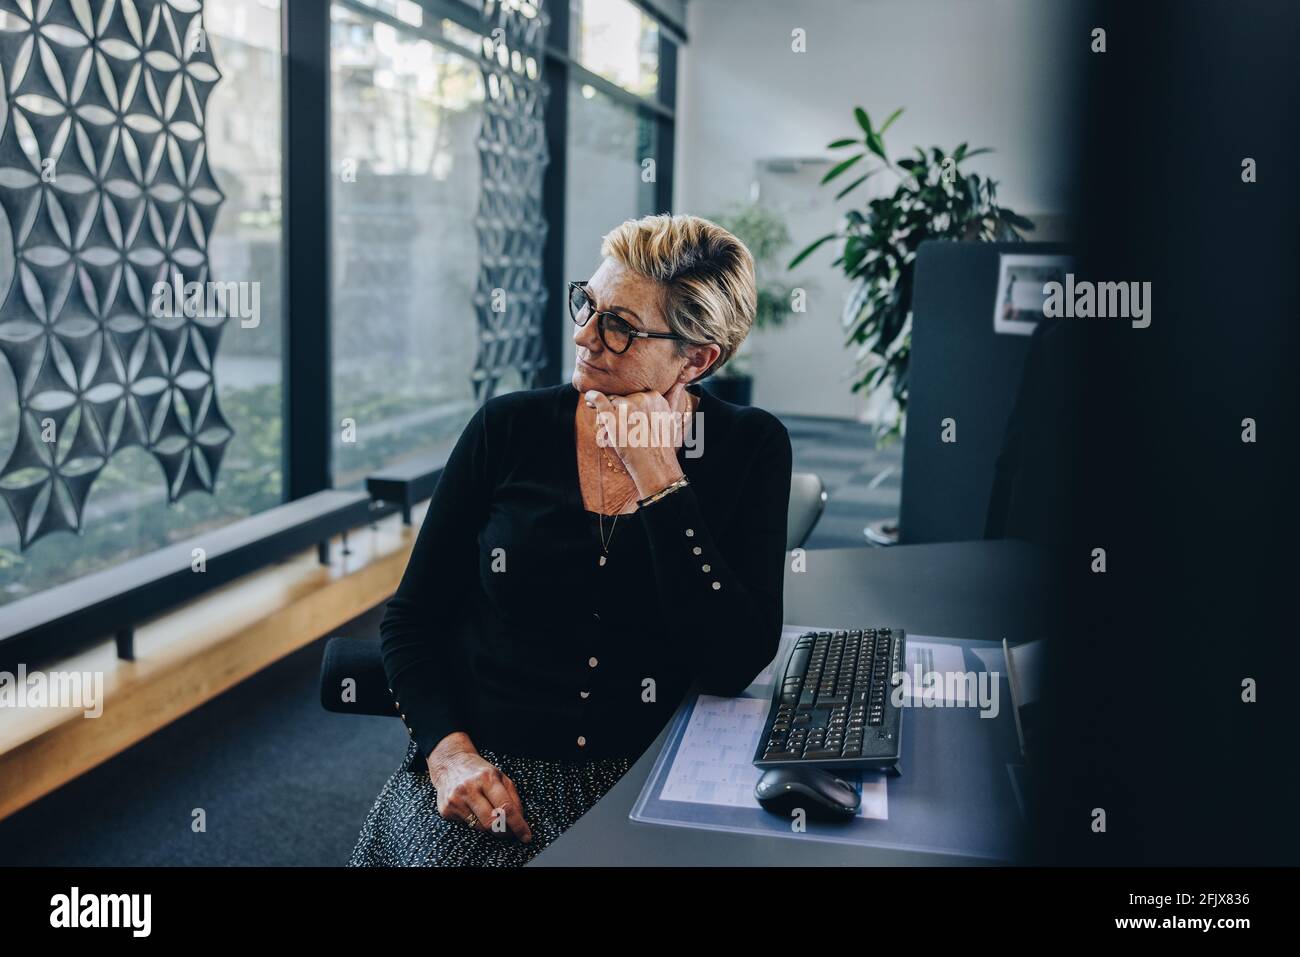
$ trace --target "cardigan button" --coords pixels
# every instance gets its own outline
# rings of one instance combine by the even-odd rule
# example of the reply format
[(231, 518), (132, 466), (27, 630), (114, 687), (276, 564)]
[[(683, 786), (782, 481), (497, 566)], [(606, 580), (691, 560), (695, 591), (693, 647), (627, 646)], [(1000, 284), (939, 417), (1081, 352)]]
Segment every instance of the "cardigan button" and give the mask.
[(711, 571), (711, 565), (705, 564), (701, 566), (703, 572), (707, 573)]
[(687, 528), (685, 531), (685, 535), (688, 537), (693, 537), (695, 533), (692, 528)]
[(585, 700), (589, 697), (590, 693), (589, 691), (582, 691), (579, 693), (581, 698)]
[(715, 590), (720, 590), (721, 586), (722, 587), (720, 582), (715, 580), (712, 584), (712, 588)]
[(693, 554), (698, 555), (702, 554), (702, 548), (698, 546), (694, 546), (692, 550)]
[(579, 736), (577, 739), (577, 743), (578, 747), (585, 747), (586, 743), (586, 739), (585, 736)]
[(588, 659), (588, 664), (590, 668), (596, 668), (598, 664), (598, 659), (593, 656)]

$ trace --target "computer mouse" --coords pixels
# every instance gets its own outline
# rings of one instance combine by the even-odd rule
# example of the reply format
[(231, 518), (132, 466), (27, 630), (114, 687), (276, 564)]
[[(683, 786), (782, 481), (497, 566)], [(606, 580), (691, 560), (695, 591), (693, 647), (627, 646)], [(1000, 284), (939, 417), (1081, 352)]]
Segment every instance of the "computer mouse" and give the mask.
[(797, 808), (803, 809), (809, 819), (825, 821), (848, 821), (856, 815), (860, 804), (860, 796), (849, 784), (823, 769), (780, 768), (766, 771), (755, 786), (755, 797), (764, 809), (788, 817)]

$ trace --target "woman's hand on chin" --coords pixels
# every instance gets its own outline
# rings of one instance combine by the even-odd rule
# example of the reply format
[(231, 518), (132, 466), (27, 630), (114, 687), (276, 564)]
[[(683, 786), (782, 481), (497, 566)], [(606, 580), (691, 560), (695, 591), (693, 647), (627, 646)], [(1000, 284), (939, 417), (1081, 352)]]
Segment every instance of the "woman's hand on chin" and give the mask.
[[(596, 411), (596, 443), (613, 451), (619, 458), (635, 483), (641, 498), (654, 494), (682, 477), (683, 471), (678, 460), (678, 453), (683, 441), (683, 414), (690, 406), (684, 383), (678, 382), (666, 395), (650, 390), (623, 395), (608, 396), (596, 390), (587, 390), (583, 400)], [(636, 427), (638, 420), (645, 423), (641, 428)]]
[[(479, 755), (468, 735), (456, 731), (444, 738), (429, 755), (427, 760), (431, 781), (437, 793), (438, 810), (442, 817), (469, 822), (475, 831), (489, 831), (503, 836), (507, 830), (525, 843), (531, 842), (531, 831), (522, 814), (522, 802), (511, 779)], [(492, 828), (499, 809), (505, 824), (504, 829)]]

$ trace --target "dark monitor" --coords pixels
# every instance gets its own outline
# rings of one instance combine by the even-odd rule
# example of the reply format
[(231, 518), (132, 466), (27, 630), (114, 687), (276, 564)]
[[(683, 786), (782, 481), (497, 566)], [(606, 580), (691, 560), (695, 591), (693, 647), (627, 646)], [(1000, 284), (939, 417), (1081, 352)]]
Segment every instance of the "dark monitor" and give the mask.
[(918, 252), (914, 283), (909, 386), (901, 494), (900, 542), (913, 543), (977, 540), (986, 537), (997, 462), (1005, 441), (1009, 419), (1019, 391), (1034, 326), (1002, 322), (1003, 331), (995, 330), (995, 307), (1000, 297), (1000, 258), (1004, 255), (1067, 256), (1072, 250), (1061, 243), (996, 243), (935, 241), (922, 244)]

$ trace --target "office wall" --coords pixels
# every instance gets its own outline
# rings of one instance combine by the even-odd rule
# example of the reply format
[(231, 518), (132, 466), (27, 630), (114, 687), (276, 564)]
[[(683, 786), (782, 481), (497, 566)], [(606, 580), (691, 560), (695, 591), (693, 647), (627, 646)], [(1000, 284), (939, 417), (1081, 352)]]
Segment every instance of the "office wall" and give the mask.
[[(782, 0), (692, 0), (687, 6), (690, 44), (682, 50), (675, 194), (676, 210), (708, 215), (727, 203), (747, 201), (757, 180), (762, 201), (780, 207), (794, 236), (791, 252), (833, 228), (847, 203), (863, 204), (892, 183), (860, 188), (838, 204), (832, 201), (835, 190), (816, 185), (830, 165), (810, 165), (784, 172), (758, 168), (761, 160), (828, 157), (827, 142), (854, 134), (853, 106), (862, 105), (877, 123), (900, 105), (907, 110), (886, 136), (892, 154), (923, 144), (953, 148), (963, 141), (994, 147), (996, 152), (972, 161), (969, 168), (998, 179), (1001, 203), (1040, 221), (1042, 239), (1062, 238), (1070, 169), (1058, 159), (1069, 144), (1068, 88), (1059, 73), (1066, 43), (1088, 43), (1087, 30), (1069, 31), (1063, 12), (1070, 4), (1035, 0), (817, 0), (797, 4)], [(839, 316), (847, 284), (828, 267), (835, 254), (821, 252), (793, 274), (809, 287), (809, 313), (784, 329), (755, 334), (751, 344), (756, 403), (777, 411), (840, 416), (875, 415), (879, 409), (850, 392), (853, 354), (844, 348)], [(806, 53), (792, 53), (792, 30), (805, 30)]]

